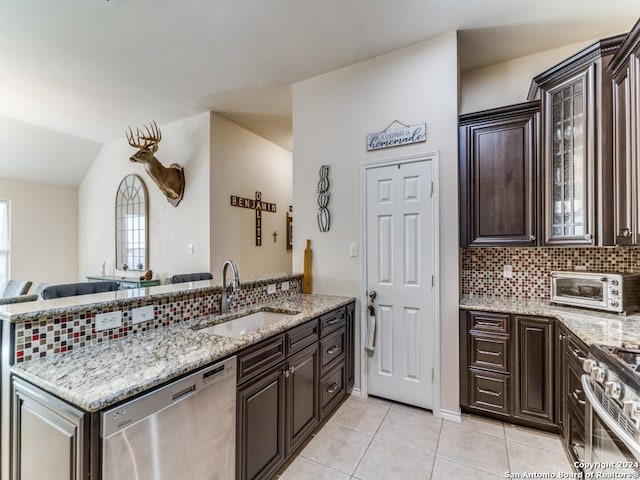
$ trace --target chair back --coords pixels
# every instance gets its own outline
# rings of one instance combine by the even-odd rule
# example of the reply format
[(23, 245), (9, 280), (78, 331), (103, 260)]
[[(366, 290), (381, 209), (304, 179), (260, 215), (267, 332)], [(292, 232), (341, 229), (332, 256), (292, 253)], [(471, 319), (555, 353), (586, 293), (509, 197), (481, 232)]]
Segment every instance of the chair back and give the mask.
[(27, 294), (32, 284), (32, 281), (14, 280), (9, 280), (6, 284), (2, 293), (1, 297), (14, 297)]
[(191, 282), (195, 281), (204, 280), (209, 280), (213, 279), (213, 274), (206, 272), (196, 273), (181, 274), (173, 275), (170, 279), (170, 283), (174, 284), (179, 283)]
[(48, 299), (73, 296), (112, 291), (118, 290), (119, 286), (118, 282), (102, 281), (104, 282), (86, 282), (65, 284), (51, 285), (44, 288), (41, 293), (43, 299)]

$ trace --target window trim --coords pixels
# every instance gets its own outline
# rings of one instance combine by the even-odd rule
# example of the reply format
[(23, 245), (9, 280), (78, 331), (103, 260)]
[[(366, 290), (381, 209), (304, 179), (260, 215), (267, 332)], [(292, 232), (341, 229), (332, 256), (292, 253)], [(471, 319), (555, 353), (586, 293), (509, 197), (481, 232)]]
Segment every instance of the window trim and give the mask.
[[(7, 213), (6, 217), (7, 239), (7, 244), (5, 249), (0, 243), (0, 254), (6, 254), (6, 271), (4, 272), (6, 276), (5, 282), (0, 281), (0, 285), (9, 281), (11, 273), (11, 202), (7, 200), (0, 199), (0, 204), (6, 205), (6, 209)], [(0, 275), (0, 280), (2, 279), (2, 275)]]

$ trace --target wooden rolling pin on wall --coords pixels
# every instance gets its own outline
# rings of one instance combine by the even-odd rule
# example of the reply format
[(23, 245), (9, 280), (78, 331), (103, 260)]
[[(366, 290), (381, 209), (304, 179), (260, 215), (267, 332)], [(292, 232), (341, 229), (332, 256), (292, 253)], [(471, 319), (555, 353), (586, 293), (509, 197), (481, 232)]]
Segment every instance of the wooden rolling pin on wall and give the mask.
[(307, 244), (306, 248), (304, 252), (304, 266), (302, 288), (302, 294), (308, 294), (312, 293), (312, 259), (311, 240), (307, 238)]

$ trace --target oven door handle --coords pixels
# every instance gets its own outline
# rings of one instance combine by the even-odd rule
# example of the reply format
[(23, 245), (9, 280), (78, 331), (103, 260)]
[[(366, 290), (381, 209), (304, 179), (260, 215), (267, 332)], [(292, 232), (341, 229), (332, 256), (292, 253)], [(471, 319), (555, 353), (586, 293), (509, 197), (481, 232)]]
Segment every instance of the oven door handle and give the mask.
[(610, 415), (598, 401), (592, 389), (591, 383), (591, 379), (589, 375), (582, 375), (581, 380), (586, 399), (588, 403), (598, 416), (625, 445), (628, 448), (633, 452), (636, 457), (640, 456), (640, 446), (637, 441), (615, 422)]

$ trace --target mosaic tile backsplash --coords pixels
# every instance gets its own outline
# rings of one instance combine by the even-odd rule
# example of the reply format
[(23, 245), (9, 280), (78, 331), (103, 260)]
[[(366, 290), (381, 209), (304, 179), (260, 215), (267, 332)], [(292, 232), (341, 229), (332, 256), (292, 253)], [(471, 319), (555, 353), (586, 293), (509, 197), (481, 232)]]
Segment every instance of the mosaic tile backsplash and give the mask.
[[(461, 269), (461, 295), (507, 296), (521, 298), (550, 299), (550, 272), (557, 270), (563, 271), (580, 270), (608, 272), (640, 272), (640, 247), (630, 247), (560, 248), (554, 247), (520, 248), (462, 248), (460, 261)], [(503, 265), (511, 265), (513, 269), (513, 278), (503, 278)]]
[[(87, 310), (49, 316), (43, 315), (36, 320), (15, 324), (15, 362), (20, 363), (33, 359), (64, 352), (87, 345), (104, 343), (127, 335), (172, 325), (195, 318), (219, 314), (221, 290), (212, 288), (207, 291), (178, 293), (158, 299), (144, 297), (102, 307), (98, 304), (89, 306)], [(267, 294), (267, 285), (273, 281), (259, 282), (241, 287), (241, 291), (235, 295), (232, 309), (243, 309), (301, 292), (302, 286), (302, 276), (292, 276), (289, 280), (289, 291), (282, 291), (279, 284), (275, 294)], [(122, 324), (120, 328), (95, 332), (95, 315), (116, 310), (123, 310)], [(132, 325), (132, 309), (154, 304), (154, 320)]]

